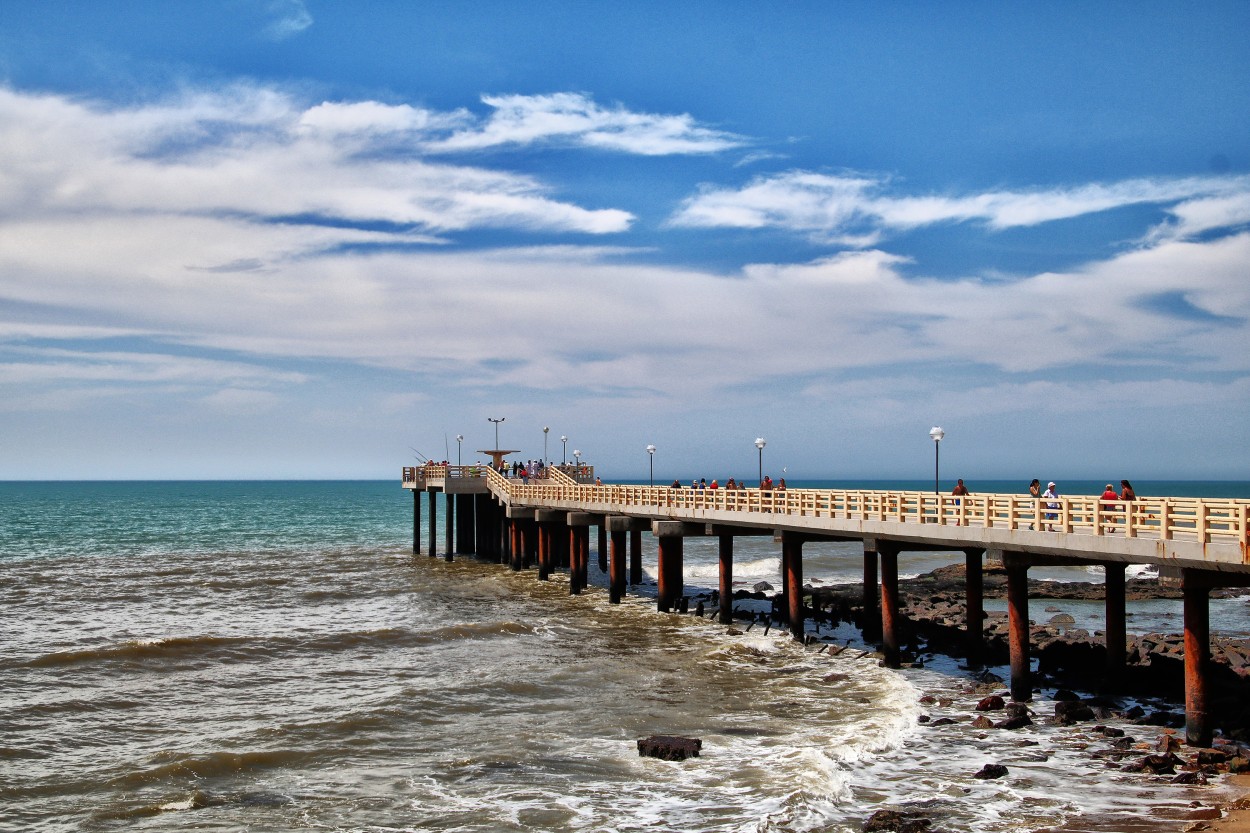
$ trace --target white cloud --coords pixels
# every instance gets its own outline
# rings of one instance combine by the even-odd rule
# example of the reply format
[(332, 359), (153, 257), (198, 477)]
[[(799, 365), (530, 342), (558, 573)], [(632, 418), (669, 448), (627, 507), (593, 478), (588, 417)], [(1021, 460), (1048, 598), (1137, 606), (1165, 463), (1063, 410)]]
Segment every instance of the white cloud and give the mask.
[(294, 102), (271, 91), (239, 89), (217, 96), (194, 95), (180, 101), (125, 111), (109, 111), (51, 96), (31, 96), (0, 89), (0, 141), (9, 153), (0, 180), (0, 216), (138, 216), (215, 213), (273, 218), (313, 215), (352, 223), (389, 222), (435, 233), (485, 227), (510, 227), (599, 234), (623, 231), (634, 218), (618, 209), (589, 209), (550, 198), (544, 185), (528, 176), (391, 155), (365, 154), (361, 142), (339, 142), (342, 131), (356, 125), (366, 141), (371, 127), (439, 120), (365, 104), (355, 108), (301, 110)]
[(495, 109), (485, 123), (458, 130), (441, 142), (430, 142), (426, 148), (432, 151), (466, 151), (506, 145), (525, 145), (546, 142), (563, 142), (573, 145), (644, 155), (705, 154), (740, 147), (747, 141), (742, 137), (698, 125), (691, 116), (636, 113), (622, 107), (602, 108), (585, 94), (559, 93), (548, 95), (482, 96), (482, 102)]
[[(843, 245), (874, 246), (890, 231), (948, 222), (983, 221), (991, 230), (1032, 225), (1138, 204), (1188, 204), (1190, 215), (1202, 214), (1208, 223), (1217, 219), (1245, 222), (1246, 200), (1250, 198), (1250, 177), (1240, 176), (1169, 179), (1137, 179), (1116, 183), (1024, 191), (997, 191), (961, 196), (899, 196), (889, 193), (894, 184), (886, 179), (856, 174), (831, 175), (800, 171), (756, 178), (741, 188), (707, 188), (686, 200), (669, 222), (680, 227), (781, 228)], [(1189, 228), (1197, 228), (1203, 220), (1194, 216)], [(1175, 230), (1185, 231), (1184, 221)]]
[(310, 27), (314, 21), (307, 9), (303, 0), (269, 0), (265, 9), (273, 18), (265, 29), (265, 35), (274, 40), (284, 40), (301, 33)]

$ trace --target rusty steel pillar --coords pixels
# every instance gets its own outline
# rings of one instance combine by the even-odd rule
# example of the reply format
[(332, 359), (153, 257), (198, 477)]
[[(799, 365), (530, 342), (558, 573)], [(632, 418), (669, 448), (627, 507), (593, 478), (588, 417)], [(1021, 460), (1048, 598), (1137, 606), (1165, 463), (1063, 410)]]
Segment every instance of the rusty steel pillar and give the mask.
[(507, 522), (509, 535), (509, 562), (510, 568), (514, 571), (520, 571), (522, 568), (522, 562), (521, 521), (516, 518), (509, 518)]
[(499, 544), (498, 557), (501, 564), (511, 562), (511, 535), (510, 526), (506, 512), (506, 507), (501, 505), (497, 510), (497, 532)]
[(420, 540), (422, 510), (421, 509), (421, 490), (413, 488), (412, 492), (414, 501), (413, 510), (413, 554), (420, 554), (421, 549)]
[(578, 595), (588, 587), (590, 539), (590, 528), (595, 522), (596, 516), (587, 513), (569, 512), (566, 517), (570, 532), (569, 538), (570, 552), (570, 595)]
[(642, 531), (634, 528), (630, 533), (629, 546), (630, 554), (629, 577), (629, 585), (634, 586), (641, 584), (643, 580), (642, 556), (641, 552), (642, 544)]
[(562, 525), (566, 513), (553, 510), (541, 509), (535, 511), (535, 518), (537, 525), (537, 546), (538, 576), (541, 581), (547, 581), (557, 565), (556, 550), (557, 545), (556, 541), (557, 531)]
[(1123, 685), (1126, 666), (1127, 643), (1125, 578), (1127, 565), (1123, 563), (1106, 563), (1105, 568), (1105, 646), (1107, 663), (1106, 672), (1108, 684), (1113, 688), (1118, 688)]
[(801, 642), (805, 637), (803, 606), (803, 581), (802, 554), (803, 536), (785, 531), (782, 535), (782, 554), (783, 580), (789, 629), (792, 636)]
[(445, 492), (445, 547), (446, 545), (445, 558), (446, 561), (453, 561), (455, 548), (455, 503), (453, 494)]
[(729, 534), (720, 534), (718, 538), (719, 572), (719, 600), (718, 620), (723, 624), (731, 624), (733, 620), (733, 536)]
[(882, 650), (885, 668), (900, 668), (899, 600), (898, 581), (898, 549), (881, 547), (878, 551), (881, 570), (881, 600)]
[(984, 549), (965, 549), (965, 599), (966, 611), (965, 622), (967, 643), (966, 647), (969, 665), (979, 664), (984, 654), (984, 618), (983, 563)]
[(657, 609), (662, 612), (669, 612), (677, 606), (683, 593), (683, 582), (684, 524), (677, 521), (656, 521), (651, 525), (658, 544), (657, 587)]
[(606, 524), (606, 520), (602, 520), (598, 526), (598, 564), (600, 571), (606, 574), (609, 572), (608, 554), (608, 532)]
[(874, 641), (879, 639), (881, 635), (881, 628), (880, 609), (878, 595), (878, 556), (876, 550), (868, 547), (875, 547), (876, 543), (865, 540), (862, 612), (863, 610), (862, 634), (865, 641)]
[(626, 583), (626, 530), (610, 532), (610, 563), (609, 602), (613, 604), (619, 604), (624, 596)]
[(570, 595), (579, 595), (582, 588), (580, 582), (581, 573), (580, 562), (581, 545), (580, 540), (580, 533), (585, 527), (569, 526), (568, 545), (569, 577), (569, 583)]
[(1212, 745), (1213, 729), (1207, 712), (1210, 652), (1209, 617), (1209, 585), (1196, 570), (1182, 569), (1183, 612), (1184, 620), (1184, 662), (1186, 719), (1185, 740), (1187, 745), (1204, 748)]
[(432, 489), (429, 492), (429, 508), (430, 512), (429, 535), (429, 557), (436, 557), (437, 553), (436, 535), (437, 527), (437, 492)]
[(1028, 562), (1025, 556), (1019, 553), (1004, 553), (1003, 559), (1007, 577), (1007, 593), (1009, 624), (1010, 680), (1010, 692), (1013, 700), (1024, 702), (1031, 701), (1030, 646), (1030, 628), (1028, 604), (1028, 587), (1027, 580)]
[(523, 521), (523, 532), (525, 544), (523, 566), (528, 569), (537, 565), (539, 540), (538, 537), (539, 528), (537, 523), (532, 518)]

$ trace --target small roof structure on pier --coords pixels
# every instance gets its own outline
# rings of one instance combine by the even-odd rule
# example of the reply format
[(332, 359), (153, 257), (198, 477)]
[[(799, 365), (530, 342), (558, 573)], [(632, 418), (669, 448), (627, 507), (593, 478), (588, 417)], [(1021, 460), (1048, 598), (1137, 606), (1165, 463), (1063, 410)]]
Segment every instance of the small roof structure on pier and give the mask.
[(504, 457), (509, 454), (519, 452), (519, 450), (503, 450), (497, 449), (495, 450), (477, 450), (477, 453), (490, 455), (492, 459), (492, 464), (497, 470), (502, 467)]

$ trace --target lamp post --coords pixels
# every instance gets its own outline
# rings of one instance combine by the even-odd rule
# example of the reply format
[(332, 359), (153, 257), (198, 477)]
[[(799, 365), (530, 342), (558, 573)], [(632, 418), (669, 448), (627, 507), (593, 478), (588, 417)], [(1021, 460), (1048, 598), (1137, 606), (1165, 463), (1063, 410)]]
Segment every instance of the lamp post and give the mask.
[(650, 485), (654, 487), (654, 455), (657, 450), (655, 444), (648, 444), (645, 449), (649, 455), (650, 463)]
[(563, 445), (562, 456), (562, 465), (567, 465), (567, 449), (568, 437), (563, 435), (560, 438)]
[(580, 459), (581, 451), (576, 448), (573, 452), (576, 462), (577, 475), (580, 475), (581, 470), (580, 463)]
[(544, 448), (543, 461), (544, 467), (547, 463), (548, 434), (551, 429), (544, 425), (543, 429), (544, 436)]
[(754, 445), (757, 447), (759, 456), (759, 481), (762, 487), (763, 478), (762, 469), (762, 454), (763, 450), (766, 445), (766, 440), (762, 436), (755, 439)]
[(488, 418), (489, 421), (495, 424), (495, 449), (496, 451), (500, 450), (498, 433), (499, 427), (499, 423), (503, 422), (507, 418)]
[(929, 436), (934, 440), (935, 446), (935, 494), (940, 493), (939, 484), (939, 452), (940, 442), (944, 436), (944, 432), (942, 428), (936, 426), (930, 429)]
[(458, 446), (457, 457), (457, 466), (461, 466), (461, 445), (464, 438), (462, 434), (457, 434), (456, 438)]

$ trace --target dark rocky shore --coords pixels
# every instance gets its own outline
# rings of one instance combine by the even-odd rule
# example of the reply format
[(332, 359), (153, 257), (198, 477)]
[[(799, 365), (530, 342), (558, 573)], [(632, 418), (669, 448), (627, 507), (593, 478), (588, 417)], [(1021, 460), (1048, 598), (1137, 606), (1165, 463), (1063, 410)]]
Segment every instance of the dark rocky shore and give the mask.
[[(1127, 716), (1152, 725), (1183, 727), (1184, 672), (1182, 635), (1154, 633), (1128, 636), (1124, 678), (1113, 686), (1106, 679), (1107, 660), (1102, 632), (1077, 628), (1071, 616), (1058, 614), (1031, 626), (1031, 651), (1039, 666), (1033, 682), (1035, 688), (1071, 689), (1106, 698), (1125, 695), (1157, 702), (1156, 710)], [(914, 662), (932, 653), (966, 657), (964, 565), (952, 565), (899, 583), (905, 660)], [(1212, 640), (1212, 696), (1208, 709), (1226, 738), (1250, 743), (1250, 640), (1217, 638)], [(805, 587), (805, 603), (810, 592), (809, 621), (818, 628), (833, 627), (844, 622), (863, 627), (862, 589), (858, 584)], [(984, 653), (969, 660), (971, 665), (1004, 665), (1009, 662), (1007, 613), (987, 612), (983, 627)], [(1104, 599), (1102, 584), (1029, 580), (1030, 599)], [(1126, 580), (1127, 600), (1180, 598), (1180, 590), (1148, 577)], [(982, 576), (985, 598), (1006, 597), (1006, 574), (1000, 564), (988, 563)], [(771, 587), (734, 593), (737, 598), (771, 599), (777, 616), (784, 615), (784, 604)]]

